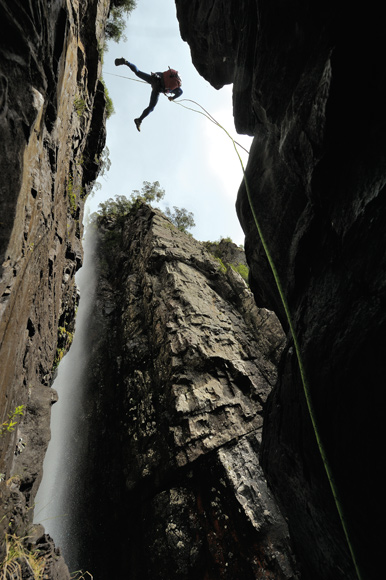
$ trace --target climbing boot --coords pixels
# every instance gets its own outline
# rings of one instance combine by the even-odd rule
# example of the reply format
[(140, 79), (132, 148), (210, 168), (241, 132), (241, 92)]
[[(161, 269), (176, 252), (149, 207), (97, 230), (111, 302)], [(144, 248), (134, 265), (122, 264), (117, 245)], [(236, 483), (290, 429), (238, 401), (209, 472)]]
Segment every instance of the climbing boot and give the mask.
[(134, 122), (136, 126), (138, 131), (140, 132), (141, 128), (140, 130), (141, 125), (141, 121), (138, 117), (137, 119), (134, 119)]
[(115, 66), (123, 65), (127, 64), (127, 61), (123, 58), (118, 58), (116, 59), (115, 60)]

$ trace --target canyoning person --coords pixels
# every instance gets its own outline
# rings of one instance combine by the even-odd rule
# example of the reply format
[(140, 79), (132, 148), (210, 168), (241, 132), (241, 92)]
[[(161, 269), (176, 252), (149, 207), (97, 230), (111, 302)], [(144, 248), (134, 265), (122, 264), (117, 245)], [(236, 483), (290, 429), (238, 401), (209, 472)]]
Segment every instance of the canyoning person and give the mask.
[(141, 124), (144, 118), (148, 116), (154, 109), (158, 101), (160, 93), (164, 93), (169, 99), (171, 101), (181, 96), (183, 92), (181, 88), (181, 80), (176, 70), (170, 68), (166, 71), (148, 74), (141, 71), (133, 64), (123, 58), (119, 58), (115, 59), (115, 66), (125, 65), (129, 67), (135, 74), (138, 77), (151, 85), (152, 89), (149, 105), (143, 112), (139, 118), (133, 119), (138, 131), (140, 131)]

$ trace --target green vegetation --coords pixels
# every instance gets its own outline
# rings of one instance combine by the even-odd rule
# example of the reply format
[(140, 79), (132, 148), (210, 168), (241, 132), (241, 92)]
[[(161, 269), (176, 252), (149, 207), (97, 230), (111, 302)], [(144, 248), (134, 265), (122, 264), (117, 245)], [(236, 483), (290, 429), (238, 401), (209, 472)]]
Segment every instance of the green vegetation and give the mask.
[(162, 200), (165, 195), (165, 191), (160, 185), (158, 181), (151, 183), (144, 180), (141, 191), (137, 190), (133, 190), (130, 196), (133, 202), (133, 206), (138, 208), (142, 203), (150, 204), (153, 202), (158, 202)]
[(107, 21), (105, 33), (107, 40), (113, 40), (118, 42), (125, 39), (123, 32), (125, 28), (125, 16), (127, 16), (133, 11), (136, 6), (136, 0), (112, 0), (109, 16)]
[[(126, 22), (125, 20), (136, 7), (136, 0), (111, 0), (110, 6), (110, 10), (105, 29), (105, 41), (103, 45), (98, 46), (98, 50), (103, 64), (104, 53), (108, 50), (107, 42), (111, 40), (118, 43), (121, 40), (126, 40), (124, 33)], [(108, 120), (115, 111), (112, 99), (109, 94), (104, 80), (101, 78), (102, 84), (103, 82), (106, 101), (106, 110), (107, 118)]]
[[(129, 198), (123, 195), (117, 195), (113, 198), (99, 204), (98, 212), (93, 213), (90, 217), (89, 224), (93, 227), (103, 226), (103, 236), (101, 242), (103, 249), (101, 255), (105, 256), (100, 261), (100, 268), (107, 271), (112, 267), (112, 262), (116, 253), (116, 249), (120, 246), (123, 233), (123, 226), (129, 213), (135, 216), (135, 212), (139, 209), (142, 204), (153, 205), (151, 204), (159, 202), (165, 197), (165, 191), (160, 185), (158, 181), (152, 182), (144, 181), (141, 190), (133, 190)], [(194, 225), (193, 214), (184, 209), (174, 208), (174, 213), (171, 217), (175, 220), (173, 225), (169, 224), (171, 229), (178, 228), (186, 232), (187, 227)]]
[(194, 216), (192, 212), (188, 212), (185, 208), (179, 208), (173, 205), (173, 214), (170, 209), (166, 207), (165, 214), (179, 230), (185, 233), (189, 233), (187, 230), (195, 226)]
[(241, 275), (241, 276), (248, 285), (248, 281), (249, 269), (246, 265), (240, 263), (236, 265), (232, 264), (225, 264), (221, 258), (212, 254), (213, 258), (219, 263), (221, 272), (226, 273), (229, 267), (233, 269), (236, 272)]
[(65, 325), (64, 327), (58, 327), (58, 335), (57, 348), (53, 365), (53, 369), (56, 369), (64, 356), (68, 351), (72, 343), (73, 339), (73, 332), (69, 332)]
[[(111, 0), (110, 6), (110, 10), (105, 29), (105, 41), (98, 44), (98, 53), (103, 66), (104, 55), (108, 50), (108, 41), (111, 40), (115, 42), (126, 39), (124, 31), (126, 25), (125, 18), (133, 11), (136, 6), (136, 0)], [(108, 120), (115, 112), (114, 104), (110, 96), (104, 79), (100, 77), (102, 83), (104, 88), (104, 92), (106, 100), (106, 115)], [(74, 107), (80, 117), (83, 113), (81, 99), (75, 99)]]
[(84, 199), (86, 196), (86, 192), (81, 185), (74, 185), (74, 179), (71, 174), (68, 179), (67, 188), (67, 194), (69, 201), (69, 205), (71, 214), (74, 219), (78, 219), (78, 205), (77, 196), (79, 195), (80, 199)]
[[(43, 580), (46, 578), (45, 571), (52, 557), (51, 553), (46, 553), (42, 554), (38, 548), (34, 549), (30, 549), (29, 536), (20, 537), (15, 534), (5, 534), (4, 542), (5, 552), (3, 560), (0, 564), (0, 580), (21, 579), (25, 577), (25, 571), (28, 570), (28, 577), (37, 580)], [(93, 576), (88, 572), (76, 571), (71, 574), (71, 580), (87, 580), (87, 578), (93, 579)]]
[[(133, 190), (129, 198), (123, 195), (117, 195), (113, 198), (99, 204), (99, 210), (91, 216), (90, 220), (91, 224), (96, 224), (106, 222), (122, 226), (128, 214), (139, 207), (143, 203), (150, 204), (161, 201), (165, 195), (165, 190), (161, 188), (158, 181), (151, 183), (144, 180), (142, 190)], [(232, 240), (229, 238), (223, 238), (216, 242), (204, 242), (204, 245), (216, 260), (219, 264), (220, 270), (225, 274), (230, 266), (236, 273), (237, 271), (248, 285), (249, 267), (242, 263), (225, 263), (222, 248), (223, 244), (233, 244)], [(188, 211), (184, 208), (179, 208), (173, 205), (173, 212), (166, 207), (165, 214), (176, 228), (181, 231), (190, 235), (188, 229), (195, 226), (193, 213)], [(107, 253), (120, 242), (121, 230), (115, 228), (108, 228), (104, 235), (104, 246)]]
[(238, 273), (239, 273), (246, 283), (248, 284), (249, 270), (248, 266), (240, 263), (236, 265), (230, 264), (231, 268)]
[(110, 96), (106, 85), (102, 77), (101, 79), (100, 79), (103, 85), (106, 101), (106, 114), (108, 120), (115, 112), (113, 102)]
[(100, 264), (103, 269), (109, 269), (112, 251), (119, 246), (125, 220), (127, 215), (132, 211), (139, 208), (142, 203), (150, 204), (161, 200), (165, 194), (158, 181), (152, 183), (145, 181), (141, 190), (133, 190), (129, 198), (123, 195), (117, 195), (113, 198), (99, 204), (99, 210), (91, 215), (90, 220), (90, 224), (94, 226), (101, 224), (108, 225), (103, 236), (103, 252), (106, 258), (101, 260)]
[[(91, 216), (91, 222), (95, 222), (98, 220), (107, 218), (114, 221), (122, 221), (133, 209), (137, 209), (143, 203), (150, 205), (155, 202), (159, 202), (165, 197), (165, 191), (160, 185), (158, 181), (151, 183), (144, 180), (141, 190), (133, 190), (129, 198), (123, 195), (117, 195), (113, 198), (99, 204), (99, 211)], [(173, 205), (173, 214), (168, 207), (164, 213), (171, 221), (175, 227), (186, 234), (188, 229), (195, 226), (194, 217), (192, 212), (188, 212), (185, 208), (179, 208)]]
[(31, 551), (25, 545), (28, 538), (21, 538), (14, 534), (5, 534), (5, 555), (0, 567), (1, 579), (18, 579), (23, 577), (22, 570), (26, 568), (30, 570), (34, 579), (39, 580), (43, 580), (44, 576), (44, 572), (47, 562), (45, 557), (40, 555), (39, 550)]
[(213, 256), (215, 260), (219, 263), (220, 269), (221, 272), (225, 274), (228, 268), (227, 267), (224, 263), (221, 258), (217, 256)]
[[(102, 83), (106, 101), (106, 115), (108, 120), (115, 112), (114, 105), (112, 99), (109, 94), (106, 84), (102, 76), (101, 75), (100, 80)], [(103, 67), (104, 59), (104, 54), (107, 50), (107, 46), (106, 42), (103, 44), (98, 44), (98, 51), (102, 65)]]
[(73, 179), (71, 175), (68, 180), (67, 189), (67, 193), (70, 204), (70, 206), (71, 214), (75, 217), (77, 210), (77, 202), (76, 195), (74, 191), (73, 183)]
[(74, 107), (78, 117), (82, 117), (86, 108), (86, 103), (84, 99), (80, 97), (76, 97), (74, 100)]
[(15, 407), (14, 411), (8, 415), (8, 420), (3, 422), (0, 427), (0, 437), (4, 436), (6, 432), (13, 432), (17, 424), (17, 420), (13, 420), (22, 415), (24, 414), (24, 405), (20, 405), (20, 406)]
[[(248, 285), (249, 283), (249, 269), (247, 265), (243, 263), (235, 263), (237, 259), (237, 252), (234, 253), (235, 262), (231, 263), (223, 257), (228, 255), (227, 249), (227, 245), (231, 244), (236, 246), (230, 237), (224, 237), (226, 238), (221, 238), (217, 241), (213, 242), (207, 241), (203, 243), (205, 247), (212, 256), (214, 258), (220, 263), (221, 271), (226, 272), (229, 267), (230, 267), (240, 275)], [(242, 245), (238, 246), (239, 250), (245, 251)]]
[(132, 203), (126, 196), (122, 195), (117, 195), (113, 198), (115, 199), (111, 198), (106, 201), (99, 204), (99, 210), (97, 214), (93, 214), (93, 217), (98, 218), (99, 216), (103, 218), (109, 218), (115, 220), (115, 221), (126, 216), (130, 211), (132, 207)]
[(117, 195), (113, 198), (99, 204), (99, 211), (92, 216), (92, 222), (99, 218), (109, 218), (115, 221), (121, 220), (134, 208), (138, 208), (143, 203), (150, 204), (155, 201), (157, 202), (164, 198), (165, 192), (160, 186), (158, 181), (151, 183), (144, 180), (142, 190), (133, 190), (129, 198), (123, 195)]

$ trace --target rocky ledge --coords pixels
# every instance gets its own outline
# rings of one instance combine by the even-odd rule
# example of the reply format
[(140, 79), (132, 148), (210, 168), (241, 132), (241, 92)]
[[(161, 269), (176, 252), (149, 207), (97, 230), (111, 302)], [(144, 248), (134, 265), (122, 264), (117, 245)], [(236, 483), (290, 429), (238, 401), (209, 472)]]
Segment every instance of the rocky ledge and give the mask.
[[(32, 2), (0, 0), (0, 166), (2, 178), (0, 191), (0, 424), (7, 422), (15, 409), (23, 406), (23, 416), (18, 415), (16, 429), (2, 431), (0, 439), (0, 562), (5, 552), (4, 533), (10, 534), (16, 538), (29, 536), (34, 498), (41, 476), (42, 465), (50, 434), (50, 410), (57, 397), (51, 386), (54, 369), (71, 340), (78, 297), (74, 277), (82, 262), (82, 224), (84, 199), (98, 171), (97, 162), (105, 143), (105, 98), (103, 86), (99, 80), (101, 65), (98, 44), (103, 41), (104, 24), (109, 6), (109, 2), (94, 0), (83, 3), (67, 0), (37, 0)], [(51, 545), (53, 558), (47, 557), (46, 578), (67, 578), (66, 568)], [(47, 537), (32, 532), (43, 553), (42, 543), (47, 546)]]
[[(77, 486), (76, 493), (84, 498), (73, 512), (79, 532), (83, 556), (90, 555), (82, 566), (96, 574), (94, 578), (105, 578), (111, 563), (108, 555), (113, 548), (120, 555), (114, 570), (133, 579), (250, 578), (295, 579), (297, 575), (286, 524), (269, 491), (258, 459), (266, 400), (277, 377), (276, 362), (282, 351), (284, 336), (276, 316), (267, 310), (257, 308), (250, 290), (240, 275), (231, 268), (226, 269), (194, 239), (178, 230), (157, 210), (142, 205), (120, 222), (103, 218), (99, 221), (96, 261), (99, 269), (94, 313), (88, 329), (91, 363), (88, 368), (86, 393), (87, 409), (78, 422), (83, 433), (87, 432), (87, 462), (77, 466), (85, 493)], [(98, 534), (100, 527), (115, 531), (110, 539)]]

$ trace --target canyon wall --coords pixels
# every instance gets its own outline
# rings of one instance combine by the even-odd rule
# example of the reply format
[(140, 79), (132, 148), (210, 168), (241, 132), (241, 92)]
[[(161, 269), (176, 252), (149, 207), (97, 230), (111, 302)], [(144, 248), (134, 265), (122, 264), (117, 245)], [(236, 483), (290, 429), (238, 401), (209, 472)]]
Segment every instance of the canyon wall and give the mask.
[[(378, 7), (342, 11), (331, 2), (244, 0), (175, 0), (182, 38), (190, 44), (193, 65), (216, 88), (232, 82), (236, 130), (254, 136), (245, 179), (240, 188), (236, 208), (246, 236), (245, 245), (252, 293), (234, 270), (225, 267), (192, 238), (181, 233), (159, 212), (144, 205), (122, 220), (98, 220), (98, 293), (89, 331), (90, 363), (87, 368), (86, 402), (77, 428), (88, 435), (82, 454), (79, 500), (70, 517), (79, 522), (81, 553), (95, 580), (115, 577), (180, 579), (257, 578), (319, 580), (377, 579), (380, 571), (380, 473), (381, 407), (378, 391), (386, 372), (383, 351), (385, 332), (385, 148), (384, 143), (386, 82), (383, 61), (383, 18)], [(71, 342), (78, 296), (73, 276), (82, 263), (82, 223), (84, 199), (98, 171), (98, 159), (105, 143), (105, 94), (100, 78), (100, 55), (109, 0), (60, 0), (0, 1), (0, 165), (2, 172), (0, 203), (0, 425), (22, 404), (25, 410), (14, 431), (3, 430), (0, 440), (0, 534), (30, 535), (28, 543), (45, 554), (47, 578), (69, 579), (66, 563), (41, 526), (29, 527), (43, 460), (50, 435), (49, 416), (57, 395), (51, 387), (55, 367)], [(289, 322), (251, 212), (251, 202), (287, 301), (311, 402), (311, 411), (324, 449), (341, 511), (340, 518), (315, 437)]]
[[(268, 490), (258, 459), (266, 399), (277, 378), (277, 363), (283, 349), (284, 334), (274, 313), (256, 307), (252, 294), (240, 275), (210, 255), (202, 244), (179, 230), (158, 210), (143, 205), (126, 216), (97, 219), (95, 262), (98, 270), (94, 313), (88, 327), (89, 360), (84, 411), (78, 423), (79, 434), (87, 432), (85, 443), (87, 461), (77, 467), (82, 473), (75, 492), (81, 499), (73, 511), (83, 544), (82, 553), (90, 555), (90, 561), (80, 563), (92, 572), (96, 579), (108, 577), (113, 552), (115, 573), (121, 578), (128, 573), (131, 579), (256, 578), (289, 579), (298, 577), (286, 523)], [(233, 244), (229, 244), (237, 258), (241, 251)]]
[[(344, 11), (337, 3), (251, 0), (241, 2), (192, 0), (175, 0), (182, 38), (188, 42), (197, 71), (216, 88), (233, 82), (233, 110), (237, 130), (255, 136), (245, 174), (251, 200), (289, 307), (309, 391), (313, 416), (318, 429), (347, 531), (344, 535), (311, 423), (293, 343), (290, 335), (280, 368), (278, 383), (270, 397), (264, 424), (262, 461), (271, 488), (289, 522), (289, 529), (306, 579), (376, 578), (382, 568), (380, 539), (375, 531), (381, 527), (379, 503), (381, 419), (378, 393), (386, 370), (383, 349), (386, 321), (385, 298), (385, 205), (386, 150), (384, 142), (386, 81), (382, 55), (384, 47), (382, 17), (380, 7), (353, 7)], [(287, 330), (288, 320), (250, 208), (245, 182), (241, 184), (236, 208), (246, 236), (245, 245), (250, 272), (250, 281), (257, 304), (274, 310)]]
[[(34, 499), (41, 476), (42, 463), (50, 435), (50, 408), (57, 398), (51, 387), (53, 371), (71, 341), (78, 298), (74, 277), (82, 262), (82, 224), (84, 199), (98, 172), (98, 159), (105, 144), (105, 98), (103, 85), (99, 80), (101, 69), (100, 55), (109, 1), (93, 0), (83, 3), (73, 0), (56, 0), (12, 1), (0, 0), (0, 165), (2, 178), (0, 200), (0, 369), (0, 419), (2, 425), (18, 406), (24, 405), (24, 417), (17, 416), (18, 427), (12, 432), (5, 430), (0, 439), (0, 532), (23, 536), (31, 532), (31, 543), (38, 542), (41, 552), (47, 551), (47, 575), (67, 577), (66, 567), (40, 528), (28, 533)], [(3, 556), (3, 541), (0, 550)]]

